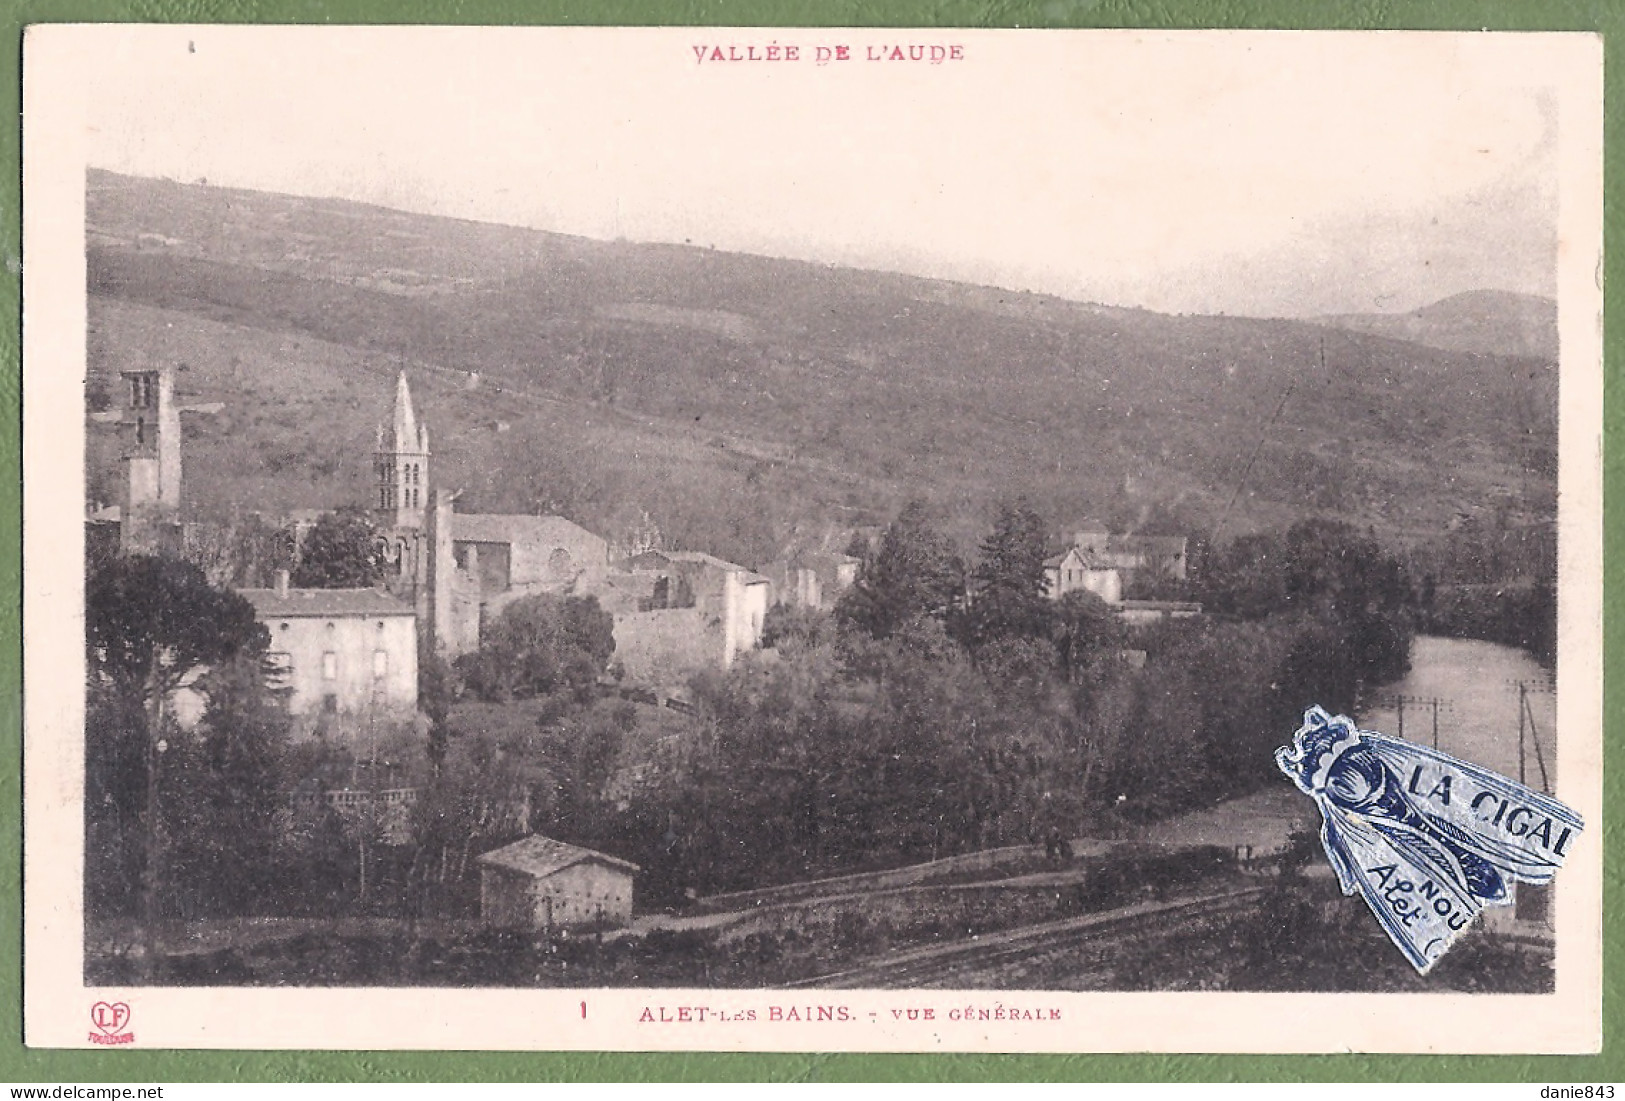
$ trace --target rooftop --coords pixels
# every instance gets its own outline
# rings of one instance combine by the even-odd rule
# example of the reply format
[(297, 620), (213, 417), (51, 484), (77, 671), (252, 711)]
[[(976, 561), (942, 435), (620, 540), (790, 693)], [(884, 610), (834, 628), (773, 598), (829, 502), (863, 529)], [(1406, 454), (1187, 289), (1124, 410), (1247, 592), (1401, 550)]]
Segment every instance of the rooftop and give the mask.
[(523, 542), (556, 546), (575, 543), (585, 537), (593, 540), (598, 538), (586, 529), (562, 517), (550, 515), (502, 514), (473, 514), (453, 513), (451, 523), (453, 540), (469, 542), (511, 543)]
[(243, 589), (238, 592), (253, 605), (258, 618), (415, 616), (415, 608), (381, 590), (369, 589), (290, 589), (284, 594), (275, 589)]
[(703, 552), (683, 551), (653, 550), (634, 556), (627, 561), (632, 572), (658, 567), (659, 560), (671, 564), (680, 563), (705, 567), (716, 570), (744, 575), (742, 579), (746, 584), (770, 583), (766, 577), (746, 567)]
[(581, 862), (594, 861), (634, 874), (640, 870), (638, 865), (597, 851), (569, 844), (538, 835), (532, 835), (499, 849), (483, 854), (477, 858), (480, 863), (493, 865), (537, 877), (545, 877)]
[(1085, 543), (1103, 548), (1106, 553), (1144, 553), (1174, 555), (1182, 555), (1186, 550), (1188, 538), (1184, 536), (1172, 536), (1109, 534), (1095, 530), (1078, 530), (1074, 540), (1081, 545)]
[(1043, 564), (1048, 568), (1060, 568), (1066, 559), (1075, 555), (1081, 560), (1085, 568), (1097, 570), (1115, 569), (1116, 567), (1087, 552), (1083, 548), (1074, 546), (1059, 554), (1047, 558)]

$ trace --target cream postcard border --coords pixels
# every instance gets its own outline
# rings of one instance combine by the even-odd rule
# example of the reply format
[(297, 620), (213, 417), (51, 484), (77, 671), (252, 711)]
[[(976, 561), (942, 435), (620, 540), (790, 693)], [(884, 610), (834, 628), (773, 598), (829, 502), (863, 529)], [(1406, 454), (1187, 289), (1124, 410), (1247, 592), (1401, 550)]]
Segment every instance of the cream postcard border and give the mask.
[[(1418, 995), (685, 990), (86, 988), (82, 979), (83, 562), (85, 297), (84, 234), (86, 84), (79, 44), (89, 35), (351, 35), (357, 48), (433, 51), (440, 35), (564, 35), (613, 64), (652, 44), (688, 51), (695, 29), (518, 29), (82, 26), (29, 27), (24, 52), (24, 502), (25, 1038), (29, 1046), (88, 1047), (89, 1007), (98, 1000), (128, 1002), (138, 1048), (1096, 1052), (1593, 1052), (1600, 1049), (1602, 956), (1602, 621), (1601, 368), (1602, 54), (1600, 37), (1581, 34), (1497, 35), (1526, 51), (1531, 71), (1550, 72), (1560, 108), (1560, 483), (1559, 796), (1583, 815), (1589, 827), (1556, 883), (1557, 983), (1554, 995)], [(965, 31), (932, 33), (973, 45), (981, 64), (1020, 64), (1034, 37), (1074, 36), (1080, 51), (1103, 36), (1225, 35), (1240, 49), (1289, 49), (1298, 35), (1379, 34), (1396, 45), (1419, 37), (1413, 32)], [(847, 1023), (638, 1024), (645, 1007), (703, 1006), (720, 1010), (845, 1004), (855, 1019)], [(896, 40), (896, 32), (775, 30), (777, 42)], [(1042, 1022), (949, 1021), (951, 1008), (1041, 1010)], [(898, 1021), (892, 1010), (934, 1006), (932, 1021)]]

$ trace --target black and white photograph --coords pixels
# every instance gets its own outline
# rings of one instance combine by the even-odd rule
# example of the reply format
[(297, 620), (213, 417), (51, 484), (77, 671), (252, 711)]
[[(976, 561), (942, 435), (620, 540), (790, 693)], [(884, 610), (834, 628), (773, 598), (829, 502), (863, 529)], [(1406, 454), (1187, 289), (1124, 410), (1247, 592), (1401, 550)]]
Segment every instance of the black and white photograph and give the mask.
[[(31, 1006), (31, 1042), (251, 1046), (518, 1046), (515, 1006), (550, 1006), (537, 1046), (1031, 1050), (1586, 1050), (1601, 1034), (1600, 49), (1590, 36), (1453, 34), (63, 27), (30, 37), (25, 195), (48, 289), (27, 299), (28, 652), (69, 699), (30, 699), (27, 858)], [(1463, 876), (1477, 900), (1427, 952), (1405, 948), (1407, 866), (1354, 857), (1299, 751), (1315, 715), (1342, 717), (1399, 755), (1373, 837)], [(1519, 836), (1551, 859), (1538, 877), (1473, 844), (1472, 821)], [(1530, 805), (1431, 775), (1439, 761), (1504, 778)], [(1345, 1031), (1292, 1036), (1290, 995), (1311, 995)], [(370, 1022), (360, 997), (416, 1009)], [(246, 1042), (241, 1007), (275, 1005)]]

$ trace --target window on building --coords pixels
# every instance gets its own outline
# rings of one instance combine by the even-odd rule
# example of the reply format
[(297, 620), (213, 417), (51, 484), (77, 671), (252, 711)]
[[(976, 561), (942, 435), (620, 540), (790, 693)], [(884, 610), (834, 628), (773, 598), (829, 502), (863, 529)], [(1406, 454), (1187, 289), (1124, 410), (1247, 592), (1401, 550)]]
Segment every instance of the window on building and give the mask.
[(373, 652), (373, 678), (381, 680), (388, 676), (388, 655), (387, 651), (380, 649)]
[(322, 675), (325, 680), (337, 680), (338, 672), (338, 654), (334, 651), (325, 651), (322, 658)]
[(322, 711), (327, 714), (336, 714), (338, 709), (338, 698), (336, 694), (332, 693), (328, 693), (323, 696)]

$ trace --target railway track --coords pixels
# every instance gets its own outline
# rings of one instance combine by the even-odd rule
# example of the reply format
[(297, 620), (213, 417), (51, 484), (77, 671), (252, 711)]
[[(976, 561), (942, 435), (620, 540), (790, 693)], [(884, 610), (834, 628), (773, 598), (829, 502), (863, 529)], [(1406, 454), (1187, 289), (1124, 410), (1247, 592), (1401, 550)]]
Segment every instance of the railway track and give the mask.
[(1248, 909), (1267, 888), (1247, 887), (1197, 898), (1136, 905), (1106, 913), (1061, 920), (942, 945), (901, 951), (855, 968), (787, 984), (792, 987), (846, 989), (946, 988), (991, 985), (966, 979), (984, 979), (1038, 957), (1067, 953), (1101, 965), (1108, 963), (1112, 948), (1129, 938), (1140, 939), (1176, 930), (1195, 922), (1228, 916)]

